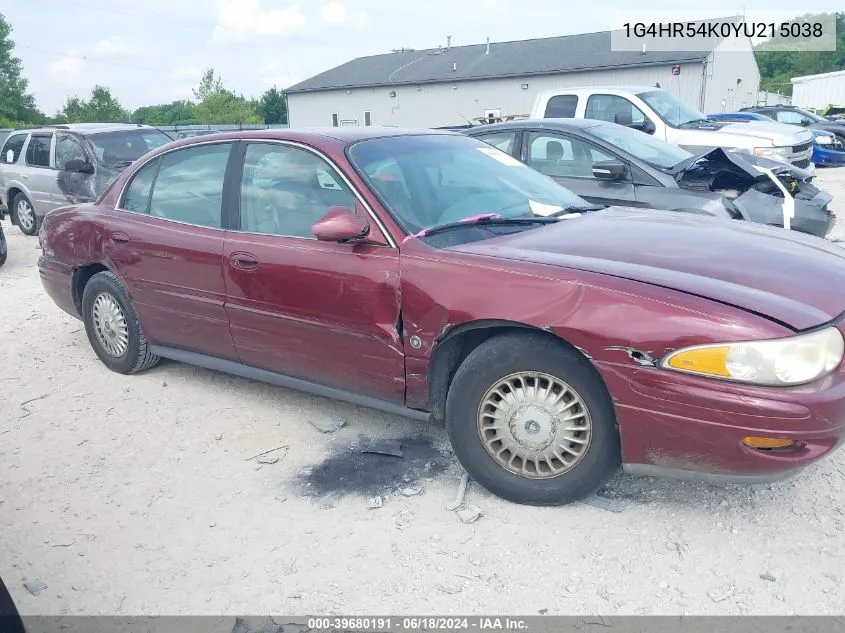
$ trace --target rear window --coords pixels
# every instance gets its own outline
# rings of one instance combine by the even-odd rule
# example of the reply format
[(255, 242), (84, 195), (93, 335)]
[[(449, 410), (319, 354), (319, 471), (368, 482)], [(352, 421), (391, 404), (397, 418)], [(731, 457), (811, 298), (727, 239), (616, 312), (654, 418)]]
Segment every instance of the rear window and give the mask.
[[(19, 157), (27, 136), (27, 134), (13, 134), (8, 137), (0, 152), (0, 158), (3, 162), (16, 162)], [(7, 161), (7, 154), (10, 150), (14, 153), (11, 160)]]
[(577, 109), (578, 99), (577, 95), (558, 95), (550, 98), (546, 107), (544, 118), (574, 118)]
[(148, 152), (171, 141), (168, 136), (157, 130), (148, 130), (144, 129), (109, 132), (94, 134), (87, 137), (99, 161), (104, 165), (111, 166), (125, 167)]

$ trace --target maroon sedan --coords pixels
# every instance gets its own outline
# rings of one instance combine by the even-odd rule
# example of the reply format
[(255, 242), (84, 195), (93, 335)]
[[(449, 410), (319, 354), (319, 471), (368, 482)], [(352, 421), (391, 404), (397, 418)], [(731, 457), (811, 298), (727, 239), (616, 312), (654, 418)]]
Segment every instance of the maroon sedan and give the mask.
[(567, 190), (487, 144), (460, 134), (366, 128), (314, 132), (266, 131), (200, 137), (171, 143), (136, 161), (95, 204), (56, 209), (43, 221), (40, 275), (46, 291), (62, 309), (83, 320), (93, 349), (108, 368), (126, 375), (147, 369), (164, 357), (406, 415), (445, 422), (457, 456), (476, 481), (506, 499), (529, 504), (561, 504), (588, 495), (622, 466), (629, 472), (739, 482), (762, 482), (782, 478), (832, 451), (840, 443), (845, 423), (845, 370), (843, 366), (845, 259), (840, 248), (819, 239), (768, 227), (660, 211), (616, 208), (597, 210)]

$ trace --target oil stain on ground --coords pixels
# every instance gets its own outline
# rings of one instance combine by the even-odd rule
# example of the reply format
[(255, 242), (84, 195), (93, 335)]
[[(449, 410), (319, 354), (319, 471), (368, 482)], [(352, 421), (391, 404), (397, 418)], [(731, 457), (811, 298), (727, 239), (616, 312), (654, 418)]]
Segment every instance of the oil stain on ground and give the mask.
[[(356, 495), (372, 497), (393, 492), (399, 488), (432, 480), (445, 473), (455, 460), (449, 453), (445, 454), (435, 447), (429, 438), (408, 437), (395, 440), (391, 444), (401, 446), (402, 457), (380, 453), (360, 452), (369, 445), (366, 437), (342, 449), (297, 478), (296, 484), (302, 494), (309, 497), (333, 497), (349, 495)], [(386, 446), (381, 442), (372, 442), (372, 447), (377, 450)]]

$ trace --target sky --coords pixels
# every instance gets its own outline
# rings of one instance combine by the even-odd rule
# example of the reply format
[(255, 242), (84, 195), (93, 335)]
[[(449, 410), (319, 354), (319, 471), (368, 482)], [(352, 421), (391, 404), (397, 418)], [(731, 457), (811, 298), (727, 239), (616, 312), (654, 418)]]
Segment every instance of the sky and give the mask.
[[(0, 11), (13, 27), (12, 37), (40, 109), (53, 115), (69, 95), (87, 96), (94, 84), (106, 85), (127, 109), (190, 98), (205, 68), (213, 67), (222, 77), (225, 87), (248, 96), (258, 96), (272, 86), (284, 88), (356, 57), (384, 53), (403, 47), (422, 49), (445, 45), (450, 34), (452, 46), (523, 39), (599, 31), (619, 27), (631, 18), (631, 1), (613, 0), (592, 3), (563, 0), (142, 0), (0, 0)], [(711, 0), (698, 18), (722, 17), (747, 12), (747, 16), (765, 18), (767, 10), (791, 10), (797, 5), (791, 0), (744, 1)], [(634, 15), (643, 22), (672, 20), (677, 0), (641, 0)], [(817, 0), (803, 11), (835, 11), (841, 0)], [(690, 19), (689, 8), (678, 19)]]

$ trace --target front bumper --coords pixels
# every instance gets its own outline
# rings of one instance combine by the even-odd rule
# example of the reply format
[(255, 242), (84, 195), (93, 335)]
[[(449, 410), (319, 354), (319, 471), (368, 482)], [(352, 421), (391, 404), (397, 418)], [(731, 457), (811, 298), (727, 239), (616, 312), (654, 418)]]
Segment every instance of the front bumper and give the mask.
[(813, 163), (820, 165), (845, 165), (845, 151), (837, 151), (823, 148), (819, 146), (815, 146), (813, 153)]
[[(841, 367), (835, 373), (809, 385), (789, 388), (767, 388), (733, 384), (649, 367), (636, 367), (628, 364), (600, 362), (597, 366), (608, 386), (615, 405), (622, 445), (622, 462), (630, 473), (662, 475), (710, 481), (741, 482), (766, 482), (788, 477), (813, 462), (829, 454), (842, 444), (845, 436), (845, 370)], [(747, 435), (792, 439), (795, 444), (790, 449), (761, 450), (748, 447), (742, 441)]]

